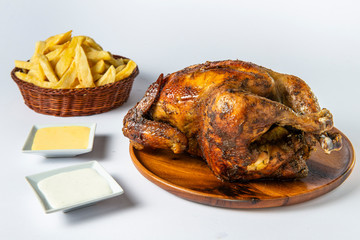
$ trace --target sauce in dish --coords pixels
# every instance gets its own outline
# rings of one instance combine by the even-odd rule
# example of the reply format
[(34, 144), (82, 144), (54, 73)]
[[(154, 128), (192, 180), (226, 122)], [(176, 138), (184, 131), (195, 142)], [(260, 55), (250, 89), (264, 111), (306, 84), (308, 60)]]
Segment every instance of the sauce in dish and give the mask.
[(47, 127), (38, 129), (35, 135), (34, 139), (31, 150), (42, 150), (65, 149), (87, 149), (89, 141), (90, 128), (82, 126), (63, 126), (61, 127)]
[(75, 204), (103, 197), (113, 192), (109, 185), (107, 181), (95, 170), (91, 168), (84, 168), (54, 175), (49, 177), (42, 180), (38, 183), (38, 187), (47, 200), (49, 204), (54, 208), (61, 208)]

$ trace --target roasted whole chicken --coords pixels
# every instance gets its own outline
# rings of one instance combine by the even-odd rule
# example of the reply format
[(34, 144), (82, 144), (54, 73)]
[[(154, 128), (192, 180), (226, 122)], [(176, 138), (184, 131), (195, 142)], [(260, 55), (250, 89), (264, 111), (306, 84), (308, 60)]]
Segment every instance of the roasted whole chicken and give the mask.
[(143, 99), (130, 109), (124, 119), (123, 132), (125, 136), (129, 138), (135, 148), (141, 149), (145, 147), (165, 149), (170, 149), (175, 153), (180, 153), (186, 151), (190, 154), (202, 157), (216, 176), (224, 181), (248, 180), (268, 178), (275, 179), (301, 178), (307, 175), (308, 171), (306, 162), (317, 141), (326, 153), (341, 149), (341, 135), (333, 131), (333, 121), (331, 113), (326, 109), (321, 109), (316, 98), (307, 84), (298, 77), (279, 73), (252, 63), (236, 60), (226, 60), (194, 65), (166, 76), (161, 75), (147, 90)]

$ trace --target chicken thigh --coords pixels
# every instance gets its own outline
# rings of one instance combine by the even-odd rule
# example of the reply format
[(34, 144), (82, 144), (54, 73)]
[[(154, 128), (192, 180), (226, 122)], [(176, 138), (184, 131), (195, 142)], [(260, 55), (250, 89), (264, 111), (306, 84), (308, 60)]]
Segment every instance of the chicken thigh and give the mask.
[(216, 176), (223, 180), (230, 181), (269, 178), (285, 179), (303, 177), (307, 175), (308, 169), (305, 163), (318, 140), (326, 153), (341, 149), (341, 136), (333, 131), (333, 121), (331, 113), (326, 109), (321, 109), (316, 98), (307, 84), (296, 76), (278, 73), (266, 68), (248, 62), (227, 60), (194, 65), (166, 76), (161, 75), (148, 89), (141, 101), (128, 112), (124, 119), (123, 134), (128, 137), (138, 150), (144, 147), (170, 149), (175, 153), (180, 153), (186, 151), (191, 154), (202, 157)]

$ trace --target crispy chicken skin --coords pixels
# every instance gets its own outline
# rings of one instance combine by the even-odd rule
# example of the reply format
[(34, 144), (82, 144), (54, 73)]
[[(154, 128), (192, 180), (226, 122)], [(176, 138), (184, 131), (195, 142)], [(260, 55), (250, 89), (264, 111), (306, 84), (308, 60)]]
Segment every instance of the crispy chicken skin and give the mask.
[(186, 151), (191, 154), (202, 157), (216, 176), (225, 181), (248, 180), (266, 178), (286, 179), (303, 177), (307, 175), (308, 169), (305, 162), (309, 157), (311, 152), (317, 140), (326, 153), (341, 149), (341, 136), (332, 131), (333, 125), (332, 114), (326, 109), (321, 109), (316, 98), (307, 84), (299, 78), (291, 75), (278, 73), (266, 68), (247, 62), (236, 60), (226, 60), (194, 65), (166, 76), (161, 75), (148, 89), (142, 100), (128, 112), (124, 119), (123, 133), (134, 145), (138, 150), (146, 147), (155, 148), (170, 149), (175, 153), (180, 153)]

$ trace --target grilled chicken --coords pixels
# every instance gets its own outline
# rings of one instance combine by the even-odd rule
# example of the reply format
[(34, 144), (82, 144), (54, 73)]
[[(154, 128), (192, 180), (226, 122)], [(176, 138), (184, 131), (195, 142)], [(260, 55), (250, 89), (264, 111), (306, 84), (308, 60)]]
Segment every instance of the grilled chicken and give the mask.
[(333, 121), (331, 113), (326, 109), (321, 109), (316, 98), (307, 84), (296, 76), (278, 73), (266, 68), (248, 62), (227, 60), (194, 65), (166, 76), (161, 75), (147, 90), (142, 100), (128, 112), (124, 119), (123, 132), (138, 150), (144, 147), (170, 149), (175, 153), (180, 153), (186, 151), (191, 154), (202, 157), (216, 176), (225, 181), (249, 180), (266, 178), (283, 179), (305, 177), (308, 172), (306, 161), (318, 140), (326, 153), (341, 149), (341, 135), (333, 131)]

